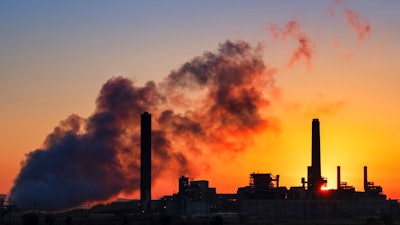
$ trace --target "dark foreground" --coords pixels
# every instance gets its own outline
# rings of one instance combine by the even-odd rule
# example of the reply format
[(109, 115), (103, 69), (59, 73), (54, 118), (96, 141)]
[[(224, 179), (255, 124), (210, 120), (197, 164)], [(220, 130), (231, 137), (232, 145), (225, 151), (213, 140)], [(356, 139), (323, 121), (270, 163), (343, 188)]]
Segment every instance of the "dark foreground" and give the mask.
[(332, 225), (336, 224), (341, 225), (359, 225), (364, 224), (368, 225), (381, 224), (400, 224), (400, 221), (392, 218), (377, 218), (373, 217), (353, 219), (337, 219), (334, 221), (329, 220), (297, 221), (264, 221), (251, 218), (242, 219), (229, 217), (216, 216), (209, 218), (186, 218), (166, 216), (142, 216), (126, 215), (104, 214), (92, 214), (88, 215), (83, 212), (76, 212), (74, 213), (57, 213), (53, 214), (37, 213), (12, 213), (2, 216), (0, 221), (0, 225), (84, 225), (164, 225), (200, 225), (204, 224), (211, 225), (236, 224), (261, 225), (298, 225), (302, 224), (321, 225)]

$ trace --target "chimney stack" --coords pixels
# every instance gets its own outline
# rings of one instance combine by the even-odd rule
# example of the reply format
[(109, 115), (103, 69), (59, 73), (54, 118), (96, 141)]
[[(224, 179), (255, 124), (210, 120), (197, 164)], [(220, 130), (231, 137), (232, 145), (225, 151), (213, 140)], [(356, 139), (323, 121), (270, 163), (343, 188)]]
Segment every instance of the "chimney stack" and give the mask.
[(151, 116), (148, 112), (144, 112), (141, 116), (141, 157), (140, 170), (141, 174), (140, 181), (140, 198), (142, 206), (145, 211), (150, 211), (151, 195)]
[(313, 191), (319, 191), (320, 188), (322, 184), (321, 170), (320, 153), (320, 127), (319, 120), (315, 118), (312, 121), (312, 161), (310, 175), (309, 185)]
[(341, 182), (341, 171), (339, 170), (341, 170), (340, 166), (337, 166), (337, 190), (339, 191), (341, 188), (341, 184), (340, 186)]
[(367, 166), (364, 166), (364, 191), (367, 191), (368, 189), (368, 177), (367, 170)]
[(279, 188), (279, 183), (280, 175), (276, 175), (276, 188)]

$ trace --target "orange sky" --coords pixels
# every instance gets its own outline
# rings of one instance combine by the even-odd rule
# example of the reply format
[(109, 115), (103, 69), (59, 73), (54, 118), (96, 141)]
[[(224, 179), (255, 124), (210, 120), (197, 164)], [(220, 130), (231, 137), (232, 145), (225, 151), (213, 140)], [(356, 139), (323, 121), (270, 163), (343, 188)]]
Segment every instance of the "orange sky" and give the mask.
[[(41, 147), (45, 138), (61, 120), (74, 113), (86, 118), (94, 111), (96, 98), (102, 84), (112, 76), (121, 75), (137, 80), (137, 84), (144, 84), (148, 79), (160, 82), (172, 70), (205, 51), (215, 51), (220, 43), (228, 39), (242, 39), (255, 45), (260, 42), (263, 46), (265, 64), (275, 70), (275, 84), (279, 91), (271, 100), (271, 108), (263, 113), (274, 122), (275, 128), (256, 135), (252, 144), (242, 151), (231, 155), (217, 155), (210, 159), (210, 168), (193, 178), (210, 180), (210, 186), (216, 187), (218, 193), (236, 192), (237, 188), (248, 184), (250, 172), (266, 172), (280, 175), (280, 184), (288, 187), (301, 185), (300, 177), (306, 177), (307, 167), (311, 162), (311, 118), (319, 118), (321, 125), (321, 149), (322, 175), (328, 178), (328, 187), (336, 188), (336, 166), (341, 166), (342, 180), (362, 191), (363, 185), (363, 166), (368, 166), (369, 180), (382, 187), (389, 198), (400, 199), (400, 174), (396, 172), (400, 163), (400, 122), (398, 118), (400, 111), (399, 97), (400, 45), (396, 40), (400, 34), (398, 26), (400, 4), (391, 2), (355, 1), (336, 6), (334, 18), (328, 12), (328, 2), (310, 3), (294, 7), (295, 1), (286, 4), (261, 1), (250, 5), (243, 2), (227, 10), (223, 3), (215, 5), (208, 3), (200, 4), (196, 7), (189, 5), (169, 5), (166, 10), (162, 4), (155, 6), (144, 4), (119, 6), (102, 4), (87, 7), (58, 4), (47, 5), (52, 10), (46, 10), (38, 6), (28, 9), (13, 3), (7, 4), (0, 13), (5, 21), (0, 26), (7, 34), (0, 42), (0, 178), (0, 193), (8, 193), (17, 174), (26, 153)], [(310, 68), (306, 59), (301, 58), (290, 67), (287, 66), (294, 50), (298, 47), (297, 36), (278, 39), (274, 38), (268, 30), (268, 24), (277, 24), (282, 27), (289, 21), (294, 19), (299, 22), (302, 30), (312, 42), (313, 52)], [(359, 35), (340, 12), (346, 7), (355, 11), (371, 24), (371, 32), (360, 40)], [(177, 191), (177, 176), (155, 182), (153, 196), (157, 197)], [(179, 17), (177, 12), (192, 12)]]

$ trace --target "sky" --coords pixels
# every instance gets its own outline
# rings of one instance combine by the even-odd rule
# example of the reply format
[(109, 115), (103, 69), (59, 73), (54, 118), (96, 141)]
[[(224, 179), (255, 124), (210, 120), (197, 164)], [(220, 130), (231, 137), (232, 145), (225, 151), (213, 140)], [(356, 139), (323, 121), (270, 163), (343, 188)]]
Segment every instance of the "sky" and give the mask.
[[(187, 63), (207, 52), (216, 54), (227, 40), (234, 42), (245, 41), (260, 54), (265, 65), (270, 87), (266, 92), (268, 105), (260, 109), (261, 117), (270, 123), (267, 129), (256, 129), (245, 137), (249, 140), (238, 150), (225, 150), (218, 153), (197, 155), (205, 165), (195, 162), (195, 155), (190, 155), (188, 163), (200, 167), (187, 174), (172, 173), (153, 182), (153, 198), (177, 192), (178, 179), (181, 174), (194, 179), (206, 179), (220, 193), (235, 193), (237, 188), (248, 185), (250, 172), (279, 174), (283, 186), (300, 186), (301, 177), (306, 177), (307, 168), (311, 163), (311, 120), (318, 117), (321, 124), (321, 153), (322, 175), (327, 178), (329, 188), (336, 188), (336, 166), (341, 166), (342, 180), (362, 191), (363, 187), (363, 166), (368, 166), (369, 180), (383, 187), (384, 194), (393, 199), (400, 199), (400, 175), (397, 171), (400, 164), (400, 134), (399, 73), (400, 44), (396, 41), (399, 36), (400, 2), (363, 0), (309, 1), (188, 1), (9, 1), (0, 2), (0, 193), (9, 193), (28, 152), (46, 148), (45, 140), (58, 124), (73, 114), (88, 118), (98, 111), (96, 100), (102, 87), (109, 79), (121, 76), (133, 81), (136, 86), (144, 86), (149, 81), (160, 83)], [(119, 193), (119, 197), (138, 198), (139, 192)], [(171, 170), (170, 164), (160, 164), (163, 170)], [(201, 90), (191, 92), (190, 96), (201, 95)]]

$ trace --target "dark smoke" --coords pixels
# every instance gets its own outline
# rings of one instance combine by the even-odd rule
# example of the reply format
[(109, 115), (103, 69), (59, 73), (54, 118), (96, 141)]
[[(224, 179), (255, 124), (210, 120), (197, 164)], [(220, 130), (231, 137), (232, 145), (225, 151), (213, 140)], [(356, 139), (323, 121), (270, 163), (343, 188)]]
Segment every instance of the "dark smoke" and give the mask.
[(220, 45), (217, 53), (207, 52), (182, 65), (179, 69), (171, 72), (161, 83), (150, 82), (138, 88), (131, 80), (121, 77), (112, 78), (104, 84), (96, 101), (96, 110), (88, 119), (73, 115), (61, 122), (45, 140), (43, 148), (28, 153), (23, 163), (10, 194), (13, 201), (25, 208), (36, 207), (41, 210), (54, 211), (73, 207), (86, 202), (105, 201), (122, 193), (131, 193), (138, 190), (140, 178), (140, 114), (148, 110), (153, 116), (153, 182), (159, 177), (168, 175), (174, 180), (182, 174), (194, 176), (207, 168), (210, 156), (216, 157), (220, 154), (232, 154), (239, 151), (243, 151), (252, 140), (252, 135), (269, 127), (269, 123), (264, 114), (269, 105), (269, 98), (274, 89), (273, 73), (264, 65), (261, 47), (253, 47), (243, 41), (227, 41)]

